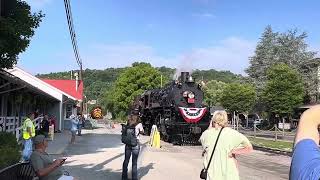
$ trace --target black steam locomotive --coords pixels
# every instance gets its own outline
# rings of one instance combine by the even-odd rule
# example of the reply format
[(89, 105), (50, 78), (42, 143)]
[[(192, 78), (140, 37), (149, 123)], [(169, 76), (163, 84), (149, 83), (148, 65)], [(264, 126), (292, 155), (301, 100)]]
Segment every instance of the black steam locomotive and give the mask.
[(208, 108), (202, 104), (203, 102), (204, 93), (201, 89), (202, 84), (196, 84), (191, 75), (187, 72), (182, 72), (179, 79), (169, 84), (164, 88), (145, 91), (142, 95), (138, 97), (134, 103), (133, 108), (140, 112), (139, 113), (146, 132), (150, 133), (153, 124), (157, 126), (163, 140), (169, 142), (176, 144), (191, 144), (196, 143), (204, 130), (206, 130), (210, 122), (210, 113)]

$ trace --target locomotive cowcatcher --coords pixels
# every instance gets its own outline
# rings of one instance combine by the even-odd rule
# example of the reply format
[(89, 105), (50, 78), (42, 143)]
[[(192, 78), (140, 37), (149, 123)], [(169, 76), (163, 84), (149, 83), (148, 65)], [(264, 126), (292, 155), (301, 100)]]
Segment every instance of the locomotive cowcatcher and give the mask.
[(191, 75), (187, 72), (182, 72), (180, 77), (177, 81), (173, 81), (164, 88), (149, 90), (145, 92), (135, 100), (133, 107), (135, 111), (139, 111), (140, 117), (146, 133), (150, 134), (152, 125), (156, 124), (163, 140), (169, 142), (176, 144), (192, 144), (197, 143), (203, 131), (207, 129), (210, 122), (210, 114), (209, 110), (203, 103), (204, 94), (201, 88), (202, 84), (196, 84)]

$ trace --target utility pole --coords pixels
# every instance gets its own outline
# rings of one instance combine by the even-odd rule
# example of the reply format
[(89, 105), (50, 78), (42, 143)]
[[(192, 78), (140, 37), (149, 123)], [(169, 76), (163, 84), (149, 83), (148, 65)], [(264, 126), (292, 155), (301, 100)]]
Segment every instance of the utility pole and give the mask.
[(83, 74), (82, 61), (81, 59), (80, 68), (80, 74), (79, 72), (80, 76), (80, 81), (82, 82), (83, 90), (82, 97), (82, 101), (80, 103), (80, 112), (82, 116), (83, 114), (83, 109), (85, 108), (83, 106), (84, 102), (83, 104), (84, 98), (84, 93), (83, 95), (84, 91), (85, 86), (84, 88)]

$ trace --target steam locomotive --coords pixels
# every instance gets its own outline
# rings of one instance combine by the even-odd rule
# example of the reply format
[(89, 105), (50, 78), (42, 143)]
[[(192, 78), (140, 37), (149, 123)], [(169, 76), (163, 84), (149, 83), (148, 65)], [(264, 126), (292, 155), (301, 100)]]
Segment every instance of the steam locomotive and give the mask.
[(210, 122), (210, 113), (208, 108), (202, 104), (203, 100), (204, 94), (201, 88), (202, 84), (196, 84), (189, 72), (182, 72), (179, 80), (173, 81), (164, 88), (145, 91), (143, 94), (136, 99), (132, 107), (139, 112), (145, 132), (150, 133), (153, 124), (157, 126), (163, 140), (169, 142), (176, 144), (192, 144), (197, 143), (203, 131), (206, 130)]

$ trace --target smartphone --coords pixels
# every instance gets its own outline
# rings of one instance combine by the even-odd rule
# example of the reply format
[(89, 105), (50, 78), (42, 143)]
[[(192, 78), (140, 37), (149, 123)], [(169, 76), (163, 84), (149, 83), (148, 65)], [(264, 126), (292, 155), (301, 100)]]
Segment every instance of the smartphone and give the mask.
[(63, 164), (66, 160), (68, 158), (63, 157), (65, 158), (59, 158), (62, 160), (61, 164)]

